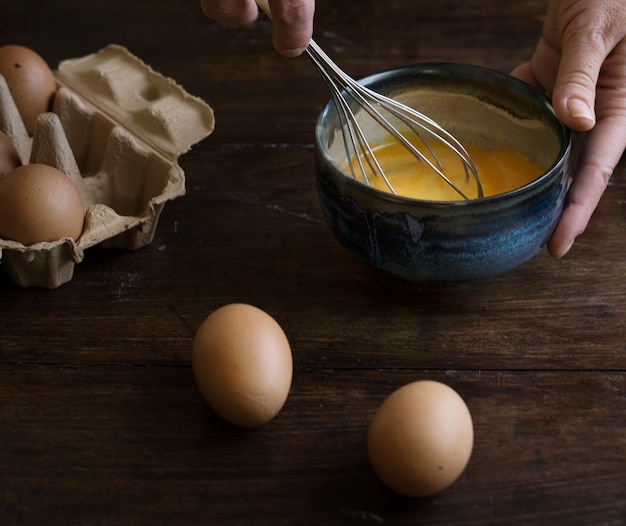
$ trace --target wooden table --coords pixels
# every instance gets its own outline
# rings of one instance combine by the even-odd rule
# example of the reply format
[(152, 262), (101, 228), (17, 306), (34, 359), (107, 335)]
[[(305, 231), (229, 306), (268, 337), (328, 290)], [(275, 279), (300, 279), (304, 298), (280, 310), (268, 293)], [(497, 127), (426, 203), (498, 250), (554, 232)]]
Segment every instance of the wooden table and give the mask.
[[(619, 166), (588, 229), (567, 257), (556, 262), (544, 252), (512, 272), (483, 282), (442, 286), (410, 284), (381, 275), (356, 260), (335, 241), (323, 223), (314, 184), (313, 131), (316, 117), (329, 95), (307, 58), (285, 59), (273, 52), (267, 20), (244, 29), (228, 28), (204, 18), (197, 1), (5, 2), (0, 10), (0, 43), (20, 43), (39, 51), (50, 64), (94, 52), (109, 43), (119, 43), (214, 107), (216, 131), (179, 160), (187, 175), (187, 194), (165, 206), (153, 244), (136, 252), (91, 248), (70, 282), (54, 290), (17, 288), (7, 277), (0, 278), (0, 522), (4, 525), (156, 525), (514, 524), (619, 525), (626, 523), (626, 244), (626, 165)], [(480, 0), (457, 2), (319, 0), (316, 18), (316, 41), (355, 77), (421, 60), (469, 62), (507, 71), (528, 58), (541, 31), (542, 0), (503, 2)], [(195, 329), (217, 306), (244, 301), (266, 310), (283, 326), (292, 346), (295, 369), (291, 393), (282, 412), (267, 426), (243, 432), (220, 421), (202, 400), (191, 373), (190, 356)], [(417, 379), (439, 379), (456, 389), (467, 402), (475, 422), (475, 450), (466, 471), (452, 487), (432, 498), (412, 500), (393, 495), (377, 480), (368, 463), (364, 438), (375, 409), (394, 388)]]

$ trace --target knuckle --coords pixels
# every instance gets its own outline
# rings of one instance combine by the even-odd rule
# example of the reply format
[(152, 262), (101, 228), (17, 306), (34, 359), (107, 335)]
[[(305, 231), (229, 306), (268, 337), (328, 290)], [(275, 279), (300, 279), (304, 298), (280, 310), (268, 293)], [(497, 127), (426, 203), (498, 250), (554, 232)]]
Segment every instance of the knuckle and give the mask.
[(306, 0), (291, 0), (289, 1), (280, 2), (277, 7), (273, 8), (273, 12), (285, 23), (290, 24), (300, 24), (309, 18), (312, 13), (311, 12), (310, 2)]

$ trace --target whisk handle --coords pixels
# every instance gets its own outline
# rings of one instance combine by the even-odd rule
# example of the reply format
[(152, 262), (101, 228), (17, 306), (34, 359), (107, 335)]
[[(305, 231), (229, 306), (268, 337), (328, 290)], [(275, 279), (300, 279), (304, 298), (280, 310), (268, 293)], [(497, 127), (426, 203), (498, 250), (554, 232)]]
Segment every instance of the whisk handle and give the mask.
[(256, 2), (259, 8), (264, 12), (266, 16), (271, 19), (271, 11), (268, 0), (256, 0)]

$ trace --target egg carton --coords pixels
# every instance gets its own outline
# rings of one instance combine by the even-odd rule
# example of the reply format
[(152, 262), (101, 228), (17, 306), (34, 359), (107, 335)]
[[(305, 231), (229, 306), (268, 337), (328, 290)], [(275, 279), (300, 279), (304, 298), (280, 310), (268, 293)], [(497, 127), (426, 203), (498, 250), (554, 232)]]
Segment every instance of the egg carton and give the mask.
[(70, 238), (27, 246), (15, 241), (0, 239), (0, 263), (6, 274), (19, 286), (56, 288), (72, 279), (75, 265), (83, 260), (85, 250), (96, 245), (108, 248), (138, 249), (152, 243), (160, 215), (166, 202), (185, 194), (185, 177), (177, 158), (212, 132), (214, 125), (213, 111), (206, 102), (189, 94), (174, 81), (156, 72), (122, 46), (112, 44), (95, 53), (84, 57), (62, 61), (54, 73), (58, 86), (52, 112), (39, 115), (33, 137), (29, 136), (4, 79), (0, 74), (0, 129), (14, 140), (23, 164), (42, 163), (58, 168), (73, 181), (80, 192), (86, 212), (83, 233), (76, 241)]

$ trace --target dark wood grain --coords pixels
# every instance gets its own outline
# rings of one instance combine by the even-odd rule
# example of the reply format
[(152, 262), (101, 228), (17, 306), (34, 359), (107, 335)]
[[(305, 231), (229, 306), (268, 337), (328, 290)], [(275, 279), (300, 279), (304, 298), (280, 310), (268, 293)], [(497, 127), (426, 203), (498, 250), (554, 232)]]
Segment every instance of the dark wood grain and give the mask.
[[(203, 17), (198, 2), (91, 2), (5, 2), (0, 9), (0, 44), (19, 43), (39, 51), (51, 63), (91, 53), (114, 41), (210, 103), (216, 112), (216, 132), (179, 159), (187, 175), (187, 195), (165, 206), (153, 244), (136, 252), (91, 248), (70, 282), (55, 290), (20, 289), (0, 273), (0, 523), (10, 525), (196, 524), (201, 525), (476, 524), (620, 525), (626, 523), (626, 248), (626, 166), (621, 163), (588, 229), (565, 259), (556, 262), (544, 252), (514, 271), (484, 282), (441, 286), (408, 284), (372, 271), (341, 248), (323, 224), (314, 185), (313, 136), (315, 118), (329, 95), (307, 58), (285, 59), (273, 52), (267, 20), (243, 29), (228, 28)], [(417, 61), (462, 61), (508, 71), (530, 56), (540, 32), (544, 1), (318, 1), (315, 39), (354, 77)], [(200, 398), (190, 367), (191, 344), (197, 326), (213, 309), (236, 300), (253, 303), (277, 318), (291, 342), (295, 367), (292, 391), (282, 412), (270, 424), (252, 431), (237, 430), (218, 419)], [(435, 498), (404, 500), (385, 489), (370, 470), (365, 449), (366, 428), (379, 403), (397, 386), (419, 378), (441, 379), (465, 398), (475, 421), (475, 448), (468, 468), (455, 484)]]

